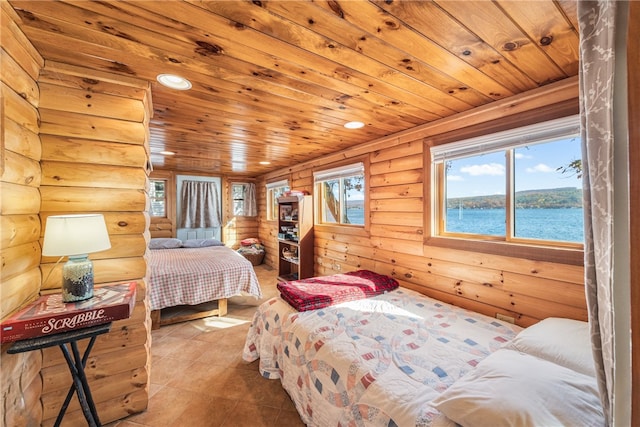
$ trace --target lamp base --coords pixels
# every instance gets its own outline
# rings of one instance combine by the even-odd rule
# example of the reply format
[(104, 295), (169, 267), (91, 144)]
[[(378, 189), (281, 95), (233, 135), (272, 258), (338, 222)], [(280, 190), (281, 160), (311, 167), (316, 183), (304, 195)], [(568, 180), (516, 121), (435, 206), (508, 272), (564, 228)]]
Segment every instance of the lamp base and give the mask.
[(69, 261), (63, 266), (62, 301), (67, 302), (82, 301), (93, 297), (94, 276), (93, 271), (93, 263), (88, 259), (88, 255), (79, 255), (69, 256)]

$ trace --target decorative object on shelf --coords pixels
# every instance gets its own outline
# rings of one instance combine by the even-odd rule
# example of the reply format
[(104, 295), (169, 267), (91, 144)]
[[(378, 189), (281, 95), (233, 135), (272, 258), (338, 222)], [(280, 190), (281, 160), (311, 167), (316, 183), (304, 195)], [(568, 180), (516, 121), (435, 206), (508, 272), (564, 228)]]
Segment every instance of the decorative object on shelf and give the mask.
[(94, 278), (93, 265), (92, 261), (88, 259), (88, 254), (109, 249), (111, 245), (103, 214), (76, 214), (74, 215), (65, 215), (51, 216), (47, 218), (42, 252), (43, 256), (61, 256), (60, 260), (65, 256), (69, 257), (68, 262), (63, 266), (62, 299), (65, 302), (82, 301), (93, 297)]
[(289, 248), (283, 248), (282, 251), (282, 255), (285, 259), (290, 260), (296, 260), (298, 257), (297, 250)]

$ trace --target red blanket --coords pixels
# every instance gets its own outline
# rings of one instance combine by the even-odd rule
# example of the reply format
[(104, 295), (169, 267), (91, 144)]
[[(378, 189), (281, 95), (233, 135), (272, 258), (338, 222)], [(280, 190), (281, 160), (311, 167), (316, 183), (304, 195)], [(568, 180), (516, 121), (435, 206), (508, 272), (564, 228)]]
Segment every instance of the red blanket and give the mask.
[(399, 285), (396, 279), (367, 270), (359, 270), (352, 272), (278, 283), (277, 287), (280, 291), (281, 297), (298, 311), (304, 311), (318, 309), (344, 302), (357, 300), (378, 295), (397, 288)]

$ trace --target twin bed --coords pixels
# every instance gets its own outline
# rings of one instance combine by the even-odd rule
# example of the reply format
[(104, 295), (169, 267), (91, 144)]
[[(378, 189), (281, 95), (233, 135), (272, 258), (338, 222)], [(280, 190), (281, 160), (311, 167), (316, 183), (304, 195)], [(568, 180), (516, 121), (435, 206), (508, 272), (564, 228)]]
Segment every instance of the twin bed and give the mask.
[(259, 371), (266, 378), (279, 379), (294, 403), (304, 423), (311, 426), (456, 426), (595, 426), (604, 425), (592, 361), (587, 324), (569, 319), (547, 319), (526, 329), (444, 303), (408, 289), (389, 285), (390, 278), (370, 272), (355, 272), (278, 284), (282, 296), (270, 299), (258, 308), (246, 339), (243, 356), (248, 363), (259, 359)]
[[(149, 299), (152, 312), (152, 327), (157, 328), (163, 325), (215, 315), (224, 316), (227, 310), (227, 298), (239, 295), (250, 295), (261, 298), (261, 290), (251, 262), (233, 250), (223, 245), (215, 239), (194, 239), (183, 242), (178, 239), (152, 239), (148, 258), (149, 270)], [(181, 309), (170, 316), (163, 316), (161, 310), (174, 307)]]

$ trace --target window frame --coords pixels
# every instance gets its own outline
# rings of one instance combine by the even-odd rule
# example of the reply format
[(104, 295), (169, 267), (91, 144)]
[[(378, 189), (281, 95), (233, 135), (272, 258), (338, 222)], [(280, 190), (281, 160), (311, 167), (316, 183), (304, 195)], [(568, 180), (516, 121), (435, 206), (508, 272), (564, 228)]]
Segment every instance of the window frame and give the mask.
[[(289, 183), (288, 179), (271, 182), (266, 184), (266, 220), (269, 221), (276, 222), (278, 219), (278, 207), (277, 198), (283, 196), (285, 192), (289, 191), (290, 189)], [(282, 194), (276, 195), (276, 190), (281, 188), (283, 189)]]
[[(356, 231), (369, 229), (369, 186), (367, 176), (367, 163), (363, 160), (356, 160), (341, 165), (326, 169), (320, 169), (313, 172), (314, 187), (315, 215), (314, 222), (316, 226), (329, 228), (333, 227), (337, 227), (343, 230), (347, 228)], [(342, 179), (355, 176), (357, 171), (361, 171), (363, 178), (363, 216), (363, 224), (351, 224), (340, 222), (330, 223), (332, 222), (322, 222), (323, 214), (324, 200), (322, 188), (322, 183), (331, 179)], [(340, 210), (342, 213), (343, 207), (341, 204)]]
[[(168, 193), (168, 179), (164, 178), (149, 178), (149, 214), (150, 218), (169, 218), (169, 210), (168, 200), (169, 202)], [(152, 188), (155, 188), (154, 182), (164, 182), (164, 197), (160, 198), (152, 196)], [(154, 201), (162, 200), (164, 207), (164, 216), (154, 215), (152, 207), (154, 202)]]
[[(583, 243), (526, 238), (514, 236), (515, 203), (514, 197), (514, 151), (520, 147), (551, 142), (570, 137), (580, 137), (580, 119), (578, 114), (533, 124), (512, 129), (430, 147), (431, 158), (429, 162), (431, 183), (425, 187), (432, 189), (432, 204), (429, 228), (431, 232), (425, 243), (449, 247), (458, 247), (457, 242), (469, 242), (474, 246), (483, 247), (483, 243), (492, 246), (494, 253), (496, 245), (509, 246), (536, 247), (542, 250), (556, 249), (582, 253), (584, 247)], [(505, 234), (501, 236), (487, 235), (476, 233), (447, 232), (445, 228), (446, 208), (446, 161), (471, 157), (492, 152), (505, 152)], [(571, 259), (575, 259), (575, 255), (570, 255)], [(503, 250), (496, 251), (502, 254)]]

